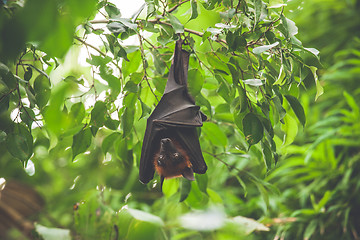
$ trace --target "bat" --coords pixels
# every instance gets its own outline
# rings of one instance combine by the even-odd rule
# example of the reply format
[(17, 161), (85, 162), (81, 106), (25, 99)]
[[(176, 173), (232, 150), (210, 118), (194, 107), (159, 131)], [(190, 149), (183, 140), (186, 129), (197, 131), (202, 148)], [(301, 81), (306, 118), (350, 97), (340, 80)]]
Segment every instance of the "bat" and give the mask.
[(200, 107), (196, 105), (194, 100), (188, 91), (187, 84), (187, 75), (189, 58), (190, 54), (186, 51), (182, 49), (183, 40), (177, 40), (175, 47), (174, 56), (164, 93), (161, 99), (148, 119), (142, 147), (140, 162), (139, 177), (140, 181), (145, 184), (149, 182), (154, 176), (155, 170), (160, 176), (162, 185), (164, 179), (182, 176), (189, 180), (194, 180), (194, 173), (203, 174), (207, 171), (207, 167), (202, 154), (197, 132), (196, 128), (202, 126), (207, 117), (200, 111)]

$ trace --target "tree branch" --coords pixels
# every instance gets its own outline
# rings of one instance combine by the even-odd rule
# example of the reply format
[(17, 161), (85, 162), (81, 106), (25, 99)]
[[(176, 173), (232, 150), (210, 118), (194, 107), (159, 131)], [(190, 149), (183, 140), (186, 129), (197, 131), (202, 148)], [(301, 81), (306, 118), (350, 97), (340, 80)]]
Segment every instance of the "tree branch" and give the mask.
[(180, 6), (185, 3), (190, 1), (191, 0), (187, 0), (183, 1), (179, 3), (173, 7), (168, 10), (167, 12), (170, 13), (174, 11)]

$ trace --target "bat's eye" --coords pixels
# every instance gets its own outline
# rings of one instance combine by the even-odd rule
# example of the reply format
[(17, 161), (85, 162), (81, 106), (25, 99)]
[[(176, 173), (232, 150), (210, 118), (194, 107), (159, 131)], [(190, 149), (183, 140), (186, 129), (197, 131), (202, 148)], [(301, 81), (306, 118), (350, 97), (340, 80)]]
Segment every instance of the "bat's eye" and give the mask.
[(165, 159), (163, 155), (160, 155), (157, 161), (157, 164), (160, 166), (164, 166), (165, 164), (164, 158)]

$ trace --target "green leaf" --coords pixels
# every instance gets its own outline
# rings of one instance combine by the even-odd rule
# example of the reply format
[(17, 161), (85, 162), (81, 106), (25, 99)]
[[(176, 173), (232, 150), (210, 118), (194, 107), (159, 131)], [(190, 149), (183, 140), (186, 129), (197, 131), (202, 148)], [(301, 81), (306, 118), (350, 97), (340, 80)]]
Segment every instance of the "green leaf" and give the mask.
[(103, 126), (105, 121), (105, 117), (107, 112), (106, 104), (105, 103), (101, 101), (97, 101), (94, 106), (94, 107), (91, 112), (91, 119), (90, 123), (94, 126), (98, 127), (98, 128)]
[(304, 110), (302, 106), (296, 97), (289, 95), (284, 95), (287, 100), (289, 103), (295, 114), (302, 125), (305, 126), (306, 120), (305, 114)]
[(304, 233), (304, 239), (310, 239), (310, 238), (316, 230), (316, 229), (318, 225), (317, 220), (315, 219), (313, 219), (307, 226)]
[(231, 218), (229, 223), (231, 223), (237, 225), (238, 228), (244, 228), (245, 234), (248, 235), (253, 232), (256, 231), (270, 231), (270, 229), (263, 224), (253, 219), (244, 217), (242, 216), (237, 216), (233, 218)]
[[(279, 115), (279, 120), (282, 120), (286, 114), (286, 110), (283, 108), (279, 97), (278, 96), (274, 96), (272, 99), (275, 106), (275, 108), (277, 111), (278, 117)], [(274, 114), (276, 114), (275, 112)]]
[(0, 115), (5, 112), (9, 109), (10, 95), (10, 94), (6, 95), (1, 95), (0, 98), (1, 99), (0, 102)]
[(254, 48), (253, 51), (254, 54), (260, 54), (265, 51), (267, 51), (276, 46), (280, 43), (279, 42), (275, 42), (275, 43), (269, 45), (265, 45)]
[[(126, 32), (126, 28), (125, 27), (122, 23), (118, 22), (109, 22), (106, 26), (110, 32), (112, 32), (116, 37), (121, 33)], [(95, 65), (94, 63), (93, 65)]]
[(7, 135), (6, 143), (6, 147), (10, 154), (14, 157), (19, 159), (23, 162), (25, 162), (30, 158), (33, 153), (33, 138), (31, 134), (28, 129), (24, 125), (20, 124), (16, 124), (13, 131)]
[(162, 191), (164, 195), (168, 198), (169, 198), (173, 195), (177, 193), (179, 188), (179, 183), (180, 179), (178, 178), (170, 178), (172, 179), (167, 179), (163, 182)]
[(164, 226), (164, 224), (163, 220), (159, 217), (155, 215), (139, 210), (130, 208), (126, 210), (136, 219), (142, 221), (151, 223), (155, 225), (162, 226)]
[(139, 90), (139, 86), (132, 81), (129, 81), (125, 84), (124, 91), (132, 92), (133, 93), (137, 93)]
[(191, 181), (188, 180), (184, 178), (181, 178), (180, 189), (180, 202), (183, 202), (188, 196), (191, 190)]
[(262, 1), (260, 0), (256, 0), (254, 1), (255, 11), (255, 24), (259, 23), (262, 10)]
[(316, 75), (317, 68), (313, 66), (311, 66), (310, 69), (312, 71), (314, 78), (316, 86), (316, 91), (315, 102), (318, 98), (318, 97), (322, 95), (324, 91), (322, 85), (321, 87), (321, 83), (319, 82), (317, 74)]
[(104, 139), (102, 143), (102, 150), (105, 155), (114, 144), (116, 141), (116, 140), (121, 138), (121, 134), (117, 132), (115, 132), (111, 134)]
[(126, 107), (121, 117), (121, 128), (123, 132), (123, 136), (125, 137), (129, 135), (130, 134), (133, 127), (133, 126), (135, 111), (134, 107)]
[(179, 218), (181, 226), (186, 229), (190, 229), (200, 231), (208, 231), (215, 230), (221, 228), (225, 224), (226, 220), (226, 216), (224, 212), (218, 209), (207, 209), (209, 210), (201, 211), (196, 211), (190, 212), (184, 215)]
[(200, 92), (202, 88), (204, 81), (204, 79), (201, 73), (198, 69), (190, 69), (188, 73), (188, 79), (189, 91), (191, 95), (191, 96), (196, 97)]
[(204, 123), (203, 124), (202, 131), (211, 142), (213, 144), (216, 146), (220, 146), (225, 147), (227, 144), (227, 138), (225, 134), (219, 127), (219, 126), (214, 123), (210, 122), (206, 122)]
[(139, 119), (139, 120), (144, 117), (151, 113), (151, 108), (147, 106), (144, 102), (140, 101), (142, 100), (140, 98), (139, 100), (141, 104), (142, 113)]
[(269, 143), (265, 140), (263, 141), (261, 141), (261, 147), (262, 153), (267, 170), (270, 170), (271, 168), (272, 153), (270, 149)]
[(215, 56), (214, 56), (211, 54), (207, 54), (207, 60), (208, 62), (211, 66), (214, 69), (224, 73), (228, 75), (229, 73), (229, 69), (227, 65), (222, 61)]
[(170, 23), (172, 26), (176, 34), (181, 33), (185, 32), (184, 31), (184, 27), (181, 23), (174, 15), (170, 14), (168, 15), (170, 22)]
[(355, 100), (353, 96), (351, 96), (348, 92), (344, 91), (343, 94), (345, 98), (347, 103), (351, 109), (354, 114), (355, 118), (358, 118), (360, 114), (359, 107)]
[(83, 103), (82, 102), (78, 102), (78, 103), (73, 104), (70, 111), (70, 117), (75, 125), (80, 125), (82, 122), (85, 116), (85, 108)]
[(283, 143), (284, 145), (288, 145), (292, 143), (294, 140), (296, 136), (298, 131), (298, 127), (296, 121), (288, 114), (286, 114), (284, 118), (283, 117), (284, 123), (281, 127), (285, 134), (284, 137)]
[(112, 60), (111, 57), (107, 56), (104, 57), (100, 55), (99, 56), (91, 54), (91, 59), (86, 59), (87, 62), (92, 65), (96, 66), (105, 65), (111, 61)]
[(191, 7), (191, 15), (189, 20), (187, 21), (189, 21), (198, 17), (197, 4), (196, 0), (192, 0), (190, 1)]
[(79, 132), (73, 136), (72, 151), (73, 155), (72, 156), (73, 160), (78, 154), (85, 152), (91, 144), (92, 138), (91, 128), (86, 128), (84, 129), (83, 129)]
[(35, 229), (37, 233), (41, 236), (42, 239), (47, 240), (69, 240), (73, 239), (71, 237), (70, 231), (69, 229), (51, 228), (46, 227), (36, 223), (35, 225)]
[(246, 139), (250, 146), (255, 144), (259, 142), (263, 137), (263, 126), (257, 115), (251, 112), (244, 117), (243, 122), (243, 131)]
[(261, 86), (265, 84), (265, 81), (263, 81), (260, 79), (247, 79), (242, 81), (244, 82), (244, 83), (251, 86)]
[(120, 123), (120, 121), (113, 119), (112, 119), (109, 117), (107, 117), (104, 123), (105, 127), (107, 127), (109, 129), (113, 130), (117, 130), (118, 127)]
[(35, 118), (35, 114), (31, 108), (23, 107), (21, 110), (20, 117), (23, 122), (27, 125), (30, 130), (32, 125), (32, 124)]
[(50, 83), (49, 79), (47, 79), (44, 75), (40, 75), (35, 79), (34, 83), (34, 87), (36, 103), (39, 107), (41, 109), (45, 107), (49, 100), (51, 94)]
[(105, 10), (108, 14), (110, 18), (116, 19), (121, 17), (121, 13), (119, 9), (113, 4), (112, 3), (108, 3), (105, 7)]
[(24, 79), (25, 81), (29, 81), (31, 79), (32, 75), (32, 68), (31, 67), (27, 67), (25, 72), (24, 75)]
[(239, 111), (242, 112), (246, 111), (248, 107), (248, 100), (246, 94), (246, 93), (243, 87), (240, 86), (236, 89), (238, 89), (239, 97)]
[(291, 38), (295, 36), (298, 32), (298, 29), (293, 21), (287, 18), (283, 15), (281, 15), (281, 20), (283, 27), (284, 25), (285, 33), (286, 37)]
[(205, 173), (206, 174), (196, 174), (195, 177), (197, 184), (200, 190), (201, 191), (205, 193), (207, 193), (208, 177), (209, 176)]

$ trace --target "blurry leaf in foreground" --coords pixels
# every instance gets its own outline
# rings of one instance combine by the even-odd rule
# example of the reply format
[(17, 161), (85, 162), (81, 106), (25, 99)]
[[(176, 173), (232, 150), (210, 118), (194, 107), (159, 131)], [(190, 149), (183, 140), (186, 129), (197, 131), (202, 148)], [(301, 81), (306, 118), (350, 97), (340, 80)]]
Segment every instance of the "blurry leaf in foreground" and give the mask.
[(35, 228), (38, 234), (45, 240), (71, 240), (70, 230), (69, 229), (51, 228), (46, 227), (39, 224), (35, 224)]
[(197, 211), (191, 212), (182, 216), (179, 218), (181, 226), (184, 228), (189, 229), (201, 231), (208, 231), (218, 229), (224, 226), (226, 218), (226, 216), (224, 212), (218, 209), (209, 209), (205, 211)]
[(240, 228), (244, 230), (247, 235), (254, 231), (269, 231), (270, 229), (261, 223), (260, 223), (253, 219), (244, 217), (242, 216), (237, 216), (228, 221), (227, 219), (227, 223), (234, 224), (236, 225)]
[(73, 152), (73, 158), (74, 160), (75, 156), (86, 151), (89, 146), (91, 145), (92, 137), (91, 129), (89, 128), (85, 128), (73, 136), (72, 150)]
[(165, 225), (164, 224), (163, 220), (159, 217), (155, 215), (139, 210), (130, 208), (126, 210), (136, 219), (141, 221), (148, 222), (161, 226)]

